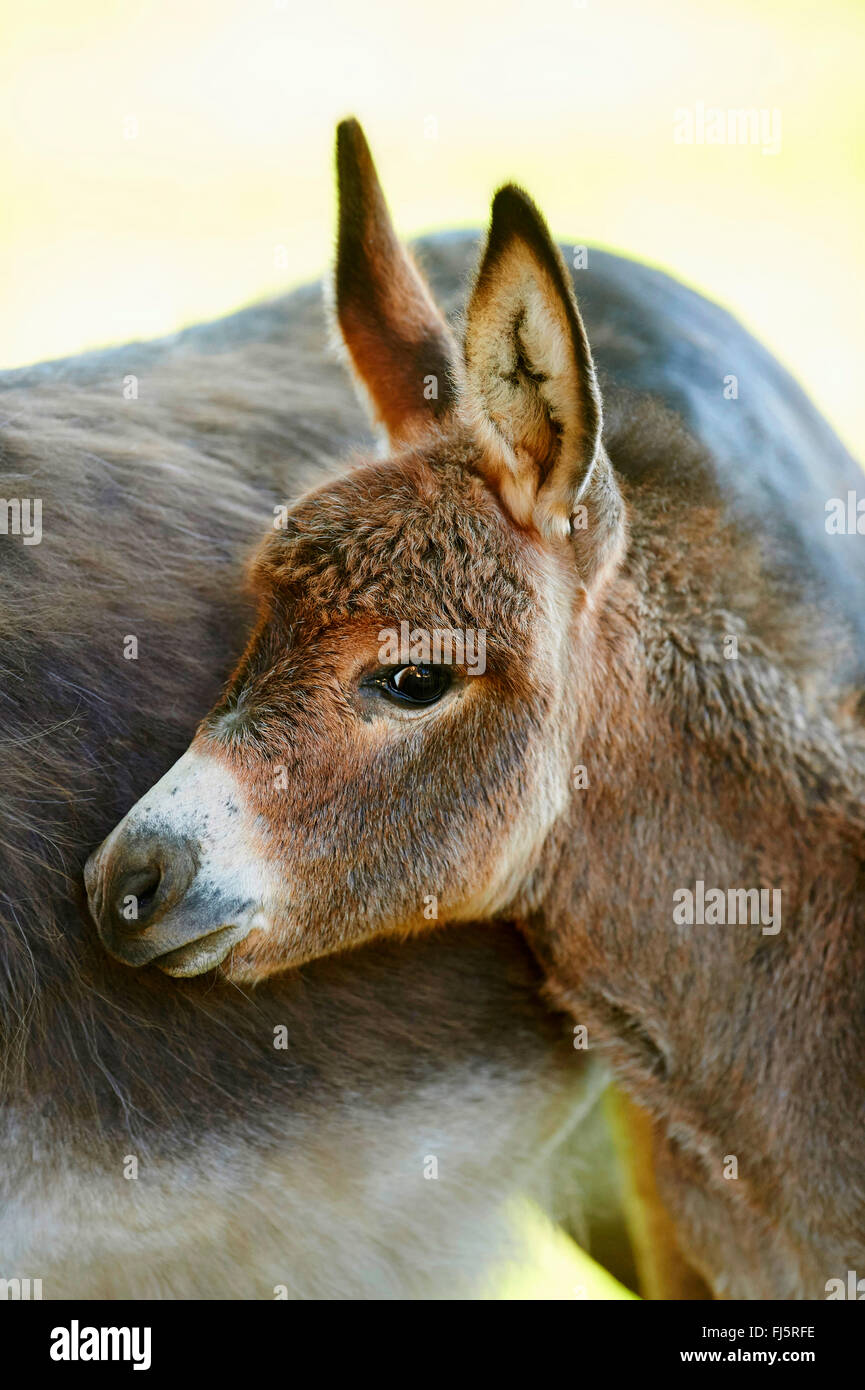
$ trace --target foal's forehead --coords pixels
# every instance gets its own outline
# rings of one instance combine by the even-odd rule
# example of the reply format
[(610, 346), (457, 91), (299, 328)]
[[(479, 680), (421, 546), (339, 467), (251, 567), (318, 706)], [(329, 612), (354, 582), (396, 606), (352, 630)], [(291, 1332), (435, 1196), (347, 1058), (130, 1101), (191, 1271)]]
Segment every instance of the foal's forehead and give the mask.
[(253, 570), (254, 583), (264, 598), (332, 615), (423, 616), (462, 625), (469, 618), (521, 625), (534, 588), (532, 567), (522, 544), (481, 478), (447, 456), (413, 454), (359, 466), (300, 501), (265, 541)]

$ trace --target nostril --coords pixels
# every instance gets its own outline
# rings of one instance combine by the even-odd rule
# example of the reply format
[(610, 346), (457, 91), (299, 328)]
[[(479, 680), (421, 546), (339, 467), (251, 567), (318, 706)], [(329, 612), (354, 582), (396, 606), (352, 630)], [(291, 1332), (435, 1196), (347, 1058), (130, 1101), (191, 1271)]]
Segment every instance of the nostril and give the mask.
[(146, 920), (151, 914), (159, 898), (159, 889), (163, 879), (163, 874), (161, 866), (154, 864), (134, 871), (125, 878), (120, 886), (115, 906), (118, 917), (122, 920), (132, 922)]
[(195, 878), (198, 868), (198, 842), (183, 837), (136, 831), (127, 831), (111, 838), (90, 861), (87, 872), (88, 899), (93, 917), (103, 941), (110, 949), (115, 940), (126, 936), (132, 937), (152, 927), (169, 913), (184, 896)]

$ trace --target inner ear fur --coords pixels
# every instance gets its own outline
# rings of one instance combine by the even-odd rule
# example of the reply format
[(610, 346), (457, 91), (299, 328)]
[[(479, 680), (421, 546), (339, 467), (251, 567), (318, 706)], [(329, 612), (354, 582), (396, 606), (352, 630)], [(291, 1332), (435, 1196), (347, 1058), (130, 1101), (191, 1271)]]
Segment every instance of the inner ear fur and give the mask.
[(454, 403), (454, 370), (458, 355), (457, 345), (420, 272), (396, 236), (365, 136), (359, 123), (352, 118), (338, 125), (336, 150), (339, 206), (337, 255), (334, 282), (335, 309), (340, 331), (358, 378), (370, 400), (373, 415), (395, 444), (416, 438), (449, 413)]
[(532, 200), (521, 189), (507, 185), (494, 198), (489, 235), (466, 314), (461, 414), (483, 443), (483, 467), (517, 524), (536, 527), (549, 540), (584, 531), (583, 558), (590, 571), (602, 560), (621, 524), (621, 503), (612, 470), (602, 446), (602, 407), (591, 352), (565, 264)]

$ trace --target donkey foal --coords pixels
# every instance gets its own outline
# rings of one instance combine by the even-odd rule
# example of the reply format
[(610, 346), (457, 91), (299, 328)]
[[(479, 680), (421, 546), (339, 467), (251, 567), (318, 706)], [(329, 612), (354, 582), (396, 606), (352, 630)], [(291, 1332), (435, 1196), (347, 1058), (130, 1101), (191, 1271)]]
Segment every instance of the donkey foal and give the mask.
[[(385, 457), (364, 459), (287, 510), (259, 551), (252, 573), (261, 612), (226, 692), (180, 760), (129, 813), (87, 865), (90, 904), (104, 944), (119, 959), (185, 977), (217, 966), (242, 983), (377, 936), (420, 932), (436, 922), (519, 920), (545, 968), (549, 990), (606, 1050), (620, 1078), (657, 1119), (660, 1163), (691, 1254), (719, 1293), (821, 1296), (826, 1279), (865, 1264), (865, 1218), (858, 1171), (864, 1072), (858, 1039), (865, 960), (862, 902), (865, 755), (855, 696), (865, 673), (860, 559), (831, 550), (822, 522), (824, 496), (842, 495), (856, 469), (793, 383), (723, 314), (657, 276), (643, 296), (610, 293), (597, 331), (621, 371), (640, 360), (648, 395), (605, 384), (605, 408), (569, 275), (534, 204), (514, 186), (496, 194), (487, 241), (469, 299), (461, 347), (394, 233), (362, 131), (351, 121), (338, 129), (340, 212), (334, 307), (349, 359), (386, 437)], [(673, 909), (694, 882), (778, 893), (780, 932), (690, 923)], [(484, 634), (484, 666), (431, 660), (411, 644), (436, 631)], [(756, 407), (718, 414), (730, 352), (741, 357)], [(671, 346), (665, 305), (685, 319)], [(695, 433), (657, 399), (679, 403)], [(406, 632), (409, 651), (394, 651), (388, 637)]]
[[(428, 928), (432, 898), (437, 921), (489, 919), (512, 903), (569, 803), (577, 691), (595, 664), (608, 663), (597, 616), (625, 538), (624, 505), (601, 439), (601, 406), (588, 344), (562, 263), (533, 204), (514, 187), (497, 194), (489, 241), (468, 310), (463, 354), (393, 232), (363, 134), (349, 121), (339, 130), (340, 229), (336, 284), (336, 311), (347, 350), (391, 445), (386, 460), (361, 462), (284, 513), (258, 553), (251, 575), (260, 600), (260, 620), (224, 697), (203, 723), (188, 752), (131, 811), (87, 865), (89, 897), (105, 946), (129, 965), (154, 961), (171, 975), (198, 974), (231, 956), (232, 977), (247, 981), (381, 934)], [(575, 641), (583, 673), (574, 687)]]

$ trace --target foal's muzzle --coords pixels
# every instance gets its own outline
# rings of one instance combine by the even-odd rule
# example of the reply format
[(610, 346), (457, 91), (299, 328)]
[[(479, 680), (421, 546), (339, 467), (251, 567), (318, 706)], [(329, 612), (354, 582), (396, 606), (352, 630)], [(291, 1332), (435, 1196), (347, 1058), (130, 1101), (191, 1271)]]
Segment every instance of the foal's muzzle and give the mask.
[(130, 964), (140, 964), (152, 957), (157, 925), (184, 896), (198, 871), (195, 842), (132, 831), (110, 845), (106, 844), (92, 855), (85, 866), (85, 880), (90, 908), (105, 947)]
[(90, 909), (101, 940), (111, 955), (133, 967), (153, 962), (170, 975), (194, 975), (217, 966), (253, 929), (266, 930), (267, 921), (262, 909), (263, 877), (245, 828), (241, 790), (217, 764), (189, 751), (133, 808), (86, 863), (85, 881)]
[(230, 921), (237, 913), (238, 904), (218, 904), (212, 892), (203, 891), (196, 885), (199, 845), (193, 840), (132, 830), (110, 837), (90, 858), (85, 867), (85, 881), (90, 909), (101, 940), (111, 955), (128, 965), (139, 966), (155, 961), (166, 973), (178, 975), (197, 974), (218, 964), (235, 944), (249, 934), (250, 924)]

